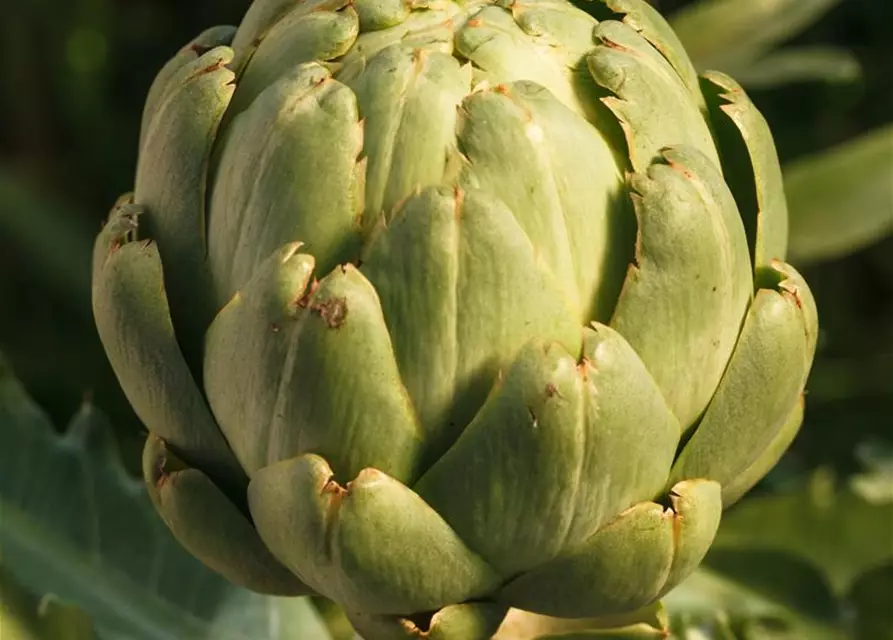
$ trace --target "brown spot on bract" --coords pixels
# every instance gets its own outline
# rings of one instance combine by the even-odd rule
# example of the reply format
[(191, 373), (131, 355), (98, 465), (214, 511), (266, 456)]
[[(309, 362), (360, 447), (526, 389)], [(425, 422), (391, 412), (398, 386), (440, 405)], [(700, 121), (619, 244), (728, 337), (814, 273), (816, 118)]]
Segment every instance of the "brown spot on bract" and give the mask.
[(802, 309), (802, 301), (800, 293), (800, 288), (794, 283), (788, 280), (781, 282), (779, 286), (783, 295), (792, 299), (797, 306), (797, 307)]
[(412, 60), (415, 65), (419, 67), (424, 63), (426, 56), (426, 51), (421, 48), (415, 48), (411, 53)]
[(558, 389), (555, 384), (551, 383), (546, 384), (545, 392), (547, 397), (551, 398), (556, 396), (560, 396)]
[(437, 612), (424, 612), (414, 614), (406, 618), (400, 618), (400, 624), (407, 633), (414, 637), (425, 639), (430, 637), (435, 617)]
[(685, 517), (675, 512), (675, 516), (673, 519), (673, 532), (674, 546), (678, 547), (681, 535), (681, 531), (684, 518)]
[(424, 639), (429, 637), (429, 633), (420, 629), (413, 621), (405, 618), (399, 619), (399, 624), (407, 636), (414, 638), (419, 638)]
[(157, 458), (155, 473), (156, 471), (157, 478), (155, 482), (156, 488), (160, 490), (166, 482), (169, 476), (166, 472), (167, 459), (167, 455), (162, 455)]
[(348, 491), (338, 483), (332, 475), (322, 487), (321, 494), (332, 494), (337, 497), (343, 497)]
[(456, 219), (460, 219), (465, 197), (465, 193), (459, 186), (455, 186), (453, 191), (454, 205), (454, 210), (453, 212)]
[(212, 73), (224, 67), (225, 66), (223, 58), (218, 58), (217, 60), (205, 67), (195, 72), (190, 76), (186, 80), (187, 83), (192, 81), (201, 76), (207, 74)]
[(314, 278), (306, 292), (302, 291), (299, 295), (294, 303), (301, 308), (308, 308), (311, 299), (319, 287), (319, 281)]
[(318, 301), (310, 306), (310, 310), (316, 313), (328, 324), (329, 328), (337, 329), (345, 322), (348, 311), (347, 303), (345, 298), (331, 298), (327, 300)]
[(696, 176), (690, 169), (682, 164), (671, 159), (666, 153), (667, 149), (662, 149), (662, 155), (670, 167), (680, 173), (686, 178), (690, 180), (695, 180)]
[(623, 51), (630, 51), (630, 49), (611, 39), (603, 35), (600, 39), (602, 44), (606, 47), (612, 49)]

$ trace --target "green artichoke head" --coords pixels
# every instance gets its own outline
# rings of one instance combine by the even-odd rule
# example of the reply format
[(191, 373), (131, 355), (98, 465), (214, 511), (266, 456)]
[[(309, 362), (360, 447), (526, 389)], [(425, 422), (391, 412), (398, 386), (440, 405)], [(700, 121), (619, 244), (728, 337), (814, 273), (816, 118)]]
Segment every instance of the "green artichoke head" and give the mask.
[(667, 23), (643, 0), (255, 0), (238, 29), (218, 27), (201, 34), (162, 69), (146, 101), (134, 193), (119, 200), (95, 246), (93, 296), (97, 328), (122, 387), (150, 433), (144, 459), (146, 482), (160, 514), (186, 548), (232, 581), (258, 591), (279, 594), (319, 593), (339, 603), (366, 638), (488, 638), (510, 607), (566, 618), (620, 614), (654, 602), (695, 568), (711, 544), (723, 508), (739, 498), (774, 465), (801, 425), (803, 392), (816, 341), (817, 315), (808, 286), (784, 260), (788, 220), (777, 157), (766, 123), (736, 83), (720, 73), (697, 74)]

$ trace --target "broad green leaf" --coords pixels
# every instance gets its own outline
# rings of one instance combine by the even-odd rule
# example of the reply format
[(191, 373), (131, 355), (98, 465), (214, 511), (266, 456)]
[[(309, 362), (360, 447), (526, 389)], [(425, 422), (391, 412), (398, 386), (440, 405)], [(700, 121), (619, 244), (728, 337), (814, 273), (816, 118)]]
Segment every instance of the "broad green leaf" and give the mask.
[(842, 640), (849, 638), (844, 631), (814, 611), (808, 612), (798, 611), (789, 600), (804, 600), (812, 586), (809, 581), (816, 578), (809, 568), (792, 561), (777, 557), (779, 576), (785, 569), (794, 572), (798, 579), (791, 584), (793, 592), (766, 592), (744, 580), (735, 579), (711, 569), (701, 569), (664, 598), (664, 603), (671, 615), (674, 638), (708, 640)]
[(747, 500), (726, 514), (713, 547), (713, 551), (746, 550), (783, 552), (809, 564), (821, 573), (835, 594), (842, 597), (862, 573), (893, 560), (893, 503), (871, 504), (850, 490), (836, 488), (829, 472), (819, 470), (806, 490)]
[(785, 168), (785, 185), (790, 215), (790, 260), (797, 265), (840, 257), (858, 250), (893, 233), (893, 125), (888, 125), (857, 137), (821, 154), (799, 160)]
[(776, 45), (798, 34), (841, 0), (705, 0), (700, 2), (695, 2), (671, 16), (670, 23), (698, 69), (718, 69), (734, 76), (740, 68), (768, 51)]
[(309, 640), (329, 640), (330, 636), (308, 600), (264, 597), (236, 588), (202, 566), (177, 544), (153, 509), (141, 482), (128, 476), (121, 465), (109, 425), (95, 408), (85, 403), (61, 437), (0, 358), (0, 541), (6, 566), (16, 579), (35, 593), (52, 593), (90, 614), (103, 638), (138, 640), (216, 639), (223, 640), (283, 640), (296, 637)]
[(862, 69), (858, 59), (851, 51), (829, 46), (801, 46), (782, 49), (769, 53), (736, 71), (735, 79), (750, 88), (764, 89), (788, 83), (814, 81), (836, 84), (850, 83), (859, 79), (862, 73)]
[(0, 565), (0, 639), (5, 640), (93, 640), (95, 637), (92, 620), (87, 615), (75, 607), (64, 604), (51, 594), (39, 597), (29, 593)]

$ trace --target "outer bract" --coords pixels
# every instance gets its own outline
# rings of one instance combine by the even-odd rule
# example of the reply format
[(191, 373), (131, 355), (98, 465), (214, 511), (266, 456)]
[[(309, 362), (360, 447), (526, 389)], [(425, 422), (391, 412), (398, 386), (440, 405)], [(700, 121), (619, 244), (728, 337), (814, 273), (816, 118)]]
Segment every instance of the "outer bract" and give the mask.
[(801, 425), (803, 390), (815, 347), (817, 314), (806, 282), (784, 261), (787, 217), (776, 153), (765, 122), (737, 84), (717, 72), (698, 78), (667, 23), (641, 0), (519, 1), (256, 0), (238, 29), (214, 28), (201, 35), (162, 69), (147, 99), (134, 194), (121, 199), (95, 245), (94, 311), (101, 338), (128, 398), (151, 433), (145, 452), (145, 476), (157, 509), (185, 547), (232, 581), (263, 593), (320, 593), (340, 603), (365, 638), (488, 639), (510, 606), (562, 618), (625, 613), (654, 601), (694, 570), (712, 542), (723, 507), (735, 501), (774, 465)]

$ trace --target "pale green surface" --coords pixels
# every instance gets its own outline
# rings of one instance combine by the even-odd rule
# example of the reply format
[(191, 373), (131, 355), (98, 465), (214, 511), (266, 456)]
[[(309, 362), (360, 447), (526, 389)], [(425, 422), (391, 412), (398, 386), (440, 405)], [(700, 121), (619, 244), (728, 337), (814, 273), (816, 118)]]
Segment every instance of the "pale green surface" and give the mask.
[(673, 509), (667, 510), (655, 503), (641, 502), (626, 511), (574, 550), (526, 573), (501, 588), (497, 599), (515, 604), (520, 608), (558, 617), (583, 617), (587, 615), (614, 615), (636, 610), (651, 603), (693, 571), (712, 541), (719, 524), (721, 505), (719, 485), (711, 481), (699, 480), (677, 484), (671, 492)]
[(752, 273), (745, 233), (735, 202), (716, 165), (695, 149), (682, 146), (663, 150), (661, 159), (642, 173), (633, 174), (629, 180), (638, 223), (635, 266), (631, 268), (610, 323), (639, 354), (685, 432), (692, 428), (710, 401), (735, 346), (739, 332), (739, 323), (751, 299)]
[(136, 228), (143, 210), (128, 204), (114, 212), (111, 220), (97, 240), (94, 258), (93, 311), (99, 333), (110, 361), (132, 406), (147, 428), (170, 442), (193, 464), (202, 465), (218, 478), (237, 481), (242, 474), (216, 425), (179, 349), (166, 298), (157, 243), (127, 242), (124, 236), (115, 235), (119, 224), (128, 225), (128, 232)]
[[(711, 544), (727, 485), (738, 495), (762, 475), (798, 426), (790, 418), (800, 398), (817, 336), (815, 310), (806, 283), (783, 263), (787, 217), (771, 133), (740, 87), (721, 74), (700, 81), (669, 26), (641, 0), (595, 1), (591, 15), (561, 0), (505, 5), (482, 1), (411, 6), (396, 2), (321, 0), (296, 4), (270, 0), (254, 3), (231, 45), (169, 65), (153, 92), (134, 201), (118, 212), (96, 246), (97, 322), (123, 386), (154, 432), (144, 464), (155, 502), (184, 545), (228, 576), (270, 593), (293, 589), (270, 554), (309, 587), (340, 602), (373, 640), (410, 625), (409, 615), (482, 599), (568, 617), (620, 614), (649, 604), (695, 569)], [(503, 611), (457, 610), (455, 622), (438, 627), (443, 640), (484, 632)], [(223, 442), (209, 462), (202, 438)], [(231, 55), (233, 72), (207, 61)]]
[(583, 544), (617, 514), (643, 500), (659, 495), (679, 439), (680, 428), (638, 357), (620, 335), (603, 325), (584, 334), (583, 360), (580, 366), (558, 345), (534, 341), (526, 347), (455, 446), (421, 479), (416, 488), (422, 497), (447, 518), (468, 544), (494, 565), (506, 579), (533, 568), (566, 550)]
[(788, 214), (781, 171), (771, 132), (766, 121), (737, 82), (723, 73), (712, 71), (704, 74), (702, 84), (707, 101), (708, 109), (723, 161), (722, 168), (728, 184), (738, 204), (750, 245), (753, 265), (757, 274), (774, 260), (785, 260), (788, 242)]
[(218, 127), (234, 90), (234, 74), (225, 66), (232, 60), (233, 50), (221, 45), (180, 67), (170, 78), (154, 112), (147, 120), (134, 183), (134, 201), (153, 212), (148, 220), (151, 234), (165, 263), (165, 284), (172, 314), (180, 328), (180, 339), (187, 358), (195, 366), (202, 332), (213, 313), (205, 260), (207, 169)]

